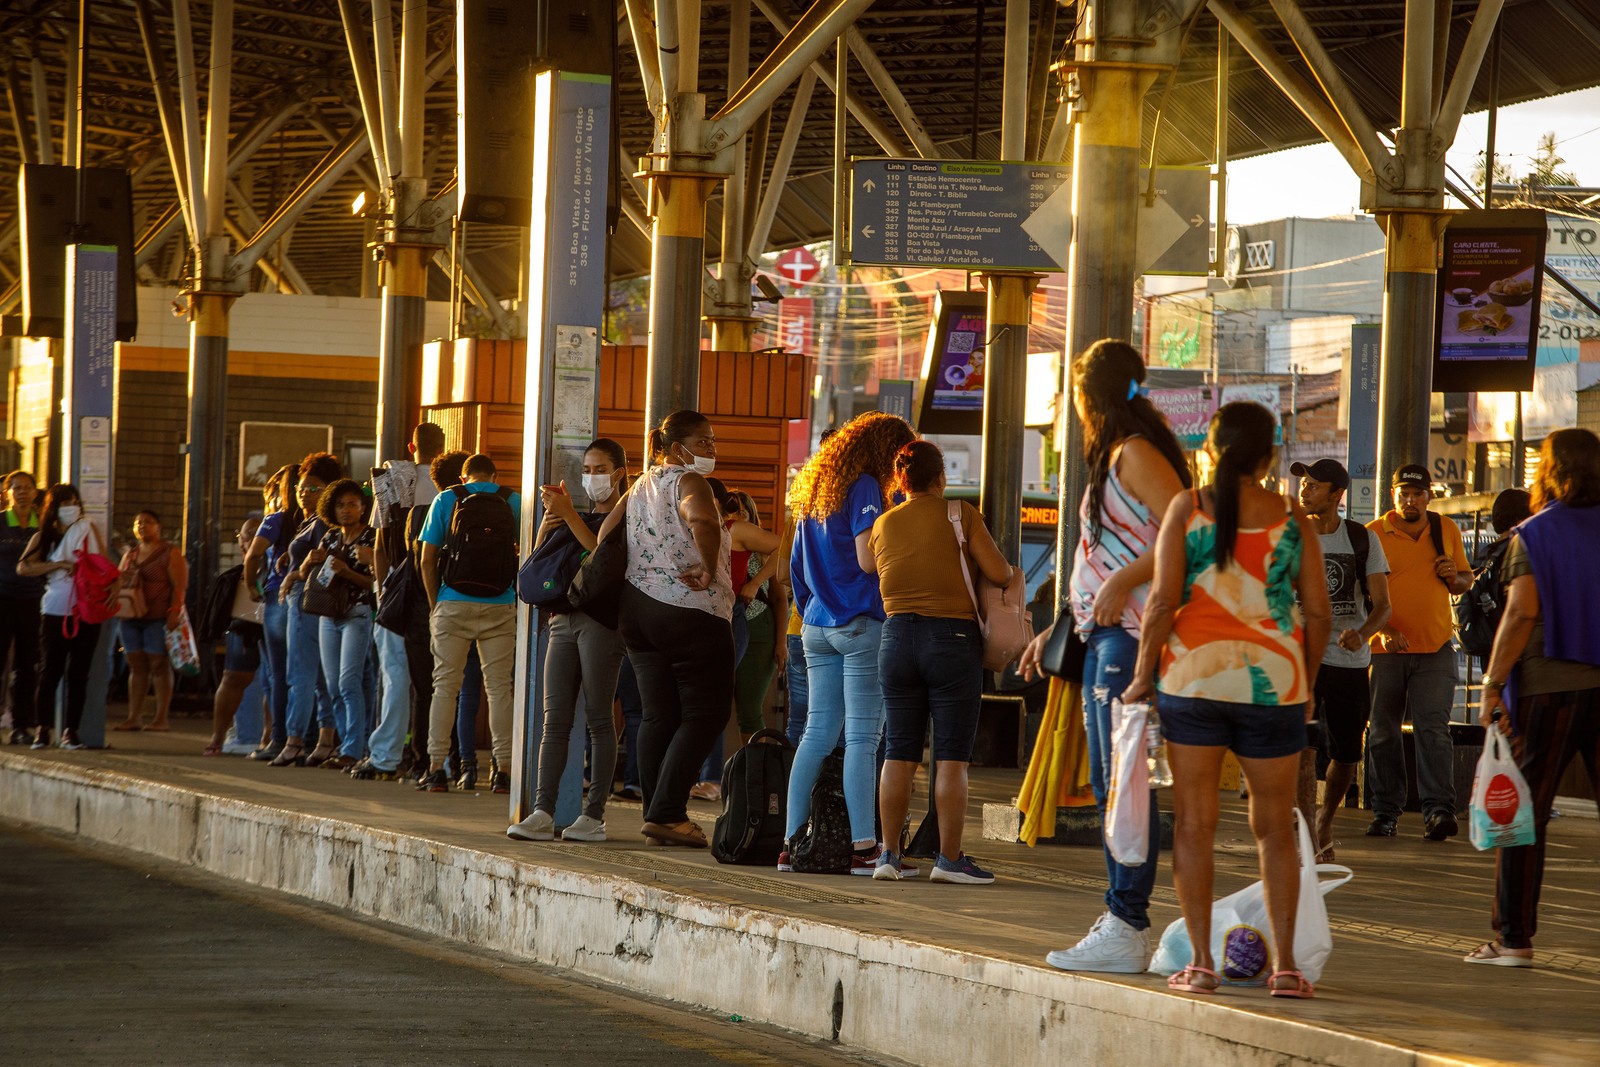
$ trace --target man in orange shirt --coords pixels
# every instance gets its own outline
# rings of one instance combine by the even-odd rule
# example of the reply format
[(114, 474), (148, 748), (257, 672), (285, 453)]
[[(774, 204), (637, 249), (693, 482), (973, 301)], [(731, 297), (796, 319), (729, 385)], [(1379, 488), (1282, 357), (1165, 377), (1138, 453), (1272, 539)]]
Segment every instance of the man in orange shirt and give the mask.
[(1394, 509), (1368, 524), (1390, 565), (1391, 619), (1372, 639), (1371, 712), (1368, 747), (1374, 817), (1365, 834), (1387, 838), (1395, 835), (1408, 788), (1400, 727), (1408, 712), (1412, 720), (1418, 788), (1427, 840), (1443, 840), (1457, 833), (1453, 747), (1448, 725), (1457, 680), (1450, 596), (1465, 592), (1473, 579), (1457, 526), (1428, 510), (1432, 483), (1426, 467), (1410, 463), (1398, 469), (1392, 477)]

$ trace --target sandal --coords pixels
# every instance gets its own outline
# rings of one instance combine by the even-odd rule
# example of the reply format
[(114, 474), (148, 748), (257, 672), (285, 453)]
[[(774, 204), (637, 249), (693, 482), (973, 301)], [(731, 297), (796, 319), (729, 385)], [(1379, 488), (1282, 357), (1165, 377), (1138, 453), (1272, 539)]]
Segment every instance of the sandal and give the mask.
[(1485, 943), (1463, 957), (1462, 962), (1512, 968), (1529, 968), (1533, 966), (1532, 950), (1526, 950), (1527, 955), (1520, 954), (1521, 950), (1512, 950), (1495, 941)]
[(1335, 863), (1335, 851), (1333, 845), (1329, 844), (1316, 853), (1314, 862), (1318, 864), (1329, 863)]
[(335, 756), (336, 752), (333, 746), (319, 745), (306, 755), (300, 765), (310, 767), (320, 766)]
[(1169, 990), (1210, 995), (1216, 993), (1220, 983), (1220, 979), (1214, 970), (1197, 966), (1191, 964), (1169, 977), (1168, 982)]
[(703, 830), (693, 820), (671, 825), (662, 824), (646, 821), (642, 827), (642, 833), (647, 838), (659, 840), (666, 843), (701, 848), (708, 847), (708, 842)]
[[(1271, 997), (1275, 998), (1310, 999), (1314, 997), (1315, 986), (1298, 970), (1274, 971), (1269, 977), (1268, 982)], [(1281, 987), (1276, 984), (1280, 978), (1292, 978), (1295, 982), (1294, 987)]]
[(211, 757), (220, 756), (222, 753), (222, 745), (219, 743), (208, 743), (201, 752), (202, 756)]
[(298, 766), (304, 766), (306, 761), (305, 751), (303, 745), (290, 745), (286, 744), (276, 757), (270, 761), (269, 766), (276, 767), (281, 767), (293, 765)]
[(356, 758), (348, 755), (334, 755), (321, 762), (320, 766), (324, 768), (339, 771), (347, 771), (359, 762)]
[(112, 727), (113, 730), (119, 732), (137, 732), (143, 729), (142, 725), (136, 720), (129, 719), (122, 722)]

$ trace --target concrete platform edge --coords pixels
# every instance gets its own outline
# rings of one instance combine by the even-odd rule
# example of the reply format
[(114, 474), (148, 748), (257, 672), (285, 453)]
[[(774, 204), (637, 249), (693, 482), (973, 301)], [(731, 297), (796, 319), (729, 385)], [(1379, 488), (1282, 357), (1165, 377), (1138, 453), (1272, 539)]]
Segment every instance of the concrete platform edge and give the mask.
[(1469, 1062), (1228, 1006), (1225, 998), (1205, 1001), (981, 955), (675, 892), (628, 879), (525, 862), (427, 839), (178, 788), (123, 774), (0, 753), (0, 817), (150, 855), (469, 945), (490, 949), (630, 989), (824, 1038), (833, 1034), (836, 997), (842, 1008), (837, 1039), (847, 1047), (906, 1061), (914, 1048), (938, 1049), (941, 1062), (993, 1062), (1054, 1067), (1061, 1062), (1220, 1063), (1249, 1067), (1298, 1063), (1385, 1067), (1452, 1067)]

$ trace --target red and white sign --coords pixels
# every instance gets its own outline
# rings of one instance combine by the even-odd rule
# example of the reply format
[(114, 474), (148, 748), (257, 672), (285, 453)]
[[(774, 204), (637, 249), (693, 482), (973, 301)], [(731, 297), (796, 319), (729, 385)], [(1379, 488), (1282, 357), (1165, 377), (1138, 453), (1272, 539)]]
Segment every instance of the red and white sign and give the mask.
[(820, 269), (820, 265), (814, 256), (803, 246), (779, 254), (776, 260), (776, 271), (782, 279), (794, 285), (804, 284), (815, 278)]
[(812, 353), (812, 339), (815, 320), (813, 298), (785, 298), (779, 302), (779, 314), (777, 334), (777, 344), (786, 351), (808, 354)]

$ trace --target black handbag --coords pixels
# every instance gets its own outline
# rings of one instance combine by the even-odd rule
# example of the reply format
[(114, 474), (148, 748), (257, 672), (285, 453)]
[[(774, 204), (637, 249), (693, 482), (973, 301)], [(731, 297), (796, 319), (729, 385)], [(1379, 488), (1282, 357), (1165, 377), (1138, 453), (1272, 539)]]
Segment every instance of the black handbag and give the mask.
[(1070, 612), (1063, 612), (1058, 618), (1040, 654), (1039, 667), (1044, 673), (1070, 682), (1081, 683), (1086, 654), (1086, 645), (1077, 632), (1075, 624)]
[(624, 521), (618, 523), (584, 559), (568, 588), (566, 598), (572, 607), (585, 613), (608, 628), (615, 629), (619, 623), (621, 591), (626, 579), (628, 556), (626, 525)]
[(302, 611), (307, 614), (337, 619), (341, 619), (348, 615), (354, 603), (357, 591), (354, 584), (334, 574), (324, 565), (316, 569), (309, 578), (305, 580), (301, 604)]

